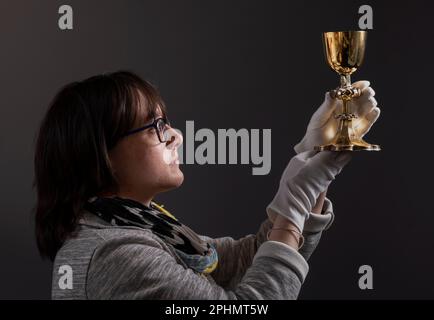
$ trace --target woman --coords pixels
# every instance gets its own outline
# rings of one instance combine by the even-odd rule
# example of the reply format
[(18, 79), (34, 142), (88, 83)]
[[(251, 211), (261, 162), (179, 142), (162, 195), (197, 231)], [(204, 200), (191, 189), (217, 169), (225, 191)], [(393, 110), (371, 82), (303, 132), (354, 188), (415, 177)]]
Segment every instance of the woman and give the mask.
[[(227, 237), (215, 239), (198, 235), (152, 199), (158, 194), (179, 187), (184, 179), (177, 160), (177, 150), (183, 139), (170, 125), (163, 100), (152, 85), (130, 72), (118, 72), (97, 76), (67, 85), (55, 97), (41, 125), (35, 152), (35, 185), (37, 190), (36, 231), (38, 247), (42, 255), (54, 261), (52, 292), (52, 299), (296, 299), (308, 270), (307, 260), (315, 248), (323, 230), (329, 226), (333, 217), (331, 202), (324, 195), (329, 184), (349, 160), (348, 153), (323, 152), (316, 154), (309, 150), (327, 138), (322, 135), (326, 128), (335, 125), (333, 114), (339, 103), (328, 96), (312, 119), (305, 137), (296, 148), (297, 154), (289, 163), (282, 177), (276, 196), (267, 208), (267, 217), (256, 233), (237, 240)], [(360, 130), (366, 133), (379, 114), (368, 82), (361, 82), (362, 96), (357, 100), (360, 117)]]

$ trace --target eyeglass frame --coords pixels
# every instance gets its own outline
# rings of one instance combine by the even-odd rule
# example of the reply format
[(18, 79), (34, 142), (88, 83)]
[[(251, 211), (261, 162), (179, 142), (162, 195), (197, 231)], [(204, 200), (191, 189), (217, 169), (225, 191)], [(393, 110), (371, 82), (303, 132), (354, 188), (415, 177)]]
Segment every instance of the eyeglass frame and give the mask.
[(164, 135), (160, 130), (157, 125), (159, 121), (163, 121), (166, 128), (167, 125), (170, 126), (170, 123), (167, 117), (158, 117), (150, 124), (128, 131), (121, 136), (121, 138), (123, 138), (127, 136), (129, 136), (138, 132), (143, 131), (152, 127), (156, 130), (157, 136), (160, 142), (160, 143), (164, 143), (168, 141), (169, 140), (163, 140), (161, 136), (165, 136)]

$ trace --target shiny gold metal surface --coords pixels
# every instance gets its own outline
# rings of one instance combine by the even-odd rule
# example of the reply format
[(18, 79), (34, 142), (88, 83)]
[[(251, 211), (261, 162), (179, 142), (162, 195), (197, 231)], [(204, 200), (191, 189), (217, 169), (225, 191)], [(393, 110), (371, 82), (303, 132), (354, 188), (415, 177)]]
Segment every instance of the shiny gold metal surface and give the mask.
[(353, 128), (353, 119), (357, 117), (350, 110), (350, 103), (353, 98), (360, 96), (360, 90), (352, 86), (350, 76), (353, 73), (361, 66), (363, 62), (366, 45), (367, 31), (344, 31), (342, 32), (327, 32), (323, 34), (323, 41), (326, 60), (330, 67), (340, 75), (340, 87), (330, 92), (333, 97), (342, 100), (343, 109), (341, 114), (338, 115), (339, 123), (337, 133), (330, 143), (322, 146), (315, 146), (315, 150), (320, 151), (328, 150), (333, 151), (357, 151), (361, 150), (372, 151), (380, 151), (380, 146), (366, 143)]

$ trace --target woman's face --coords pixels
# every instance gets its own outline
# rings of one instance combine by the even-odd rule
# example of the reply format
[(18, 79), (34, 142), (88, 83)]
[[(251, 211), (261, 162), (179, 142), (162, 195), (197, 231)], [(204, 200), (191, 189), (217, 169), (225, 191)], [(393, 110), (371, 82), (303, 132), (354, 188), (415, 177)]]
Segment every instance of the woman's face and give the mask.
[[(132, 134), (121, 139), (109, 153), (111, 164), (119, 184), (118, 195), (132, 198), (148, 205), (150, 200), (157, 194), (177, 187), (182, 184), (184, 177), (179, 167), (177, 148), (182, 144), (183, 140), (182, 135), (177, 132), (172, 128), (168, 127), (167, 135), (169, 137), (167, 142), (161, 143), (154, 127)], [(152, 123), (153, 119), (147, 122), (141, 121), (137, 121), (139, 127)], [(157, 111), (156, 118), (163, 116), (161, 110)]]

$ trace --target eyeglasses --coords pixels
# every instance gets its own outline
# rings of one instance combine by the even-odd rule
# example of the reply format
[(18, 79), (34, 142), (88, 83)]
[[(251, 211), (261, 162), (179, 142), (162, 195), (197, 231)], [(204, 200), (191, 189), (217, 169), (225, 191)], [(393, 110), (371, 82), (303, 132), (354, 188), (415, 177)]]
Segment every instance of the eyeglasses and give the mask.
[(170, 123), (167, 118), (163, 117), (162, 117), (154, 119), (154, 120), (151, 124), (135, 129), (129, 131), (125, 133), (122, 137), (125, 137), (133, 134), (150, 128), (153, 127), (156, 131), (160, 142), (163, 143), (167, 142), (169, 139), (168, 131), (168, 127), (170, 127)]

